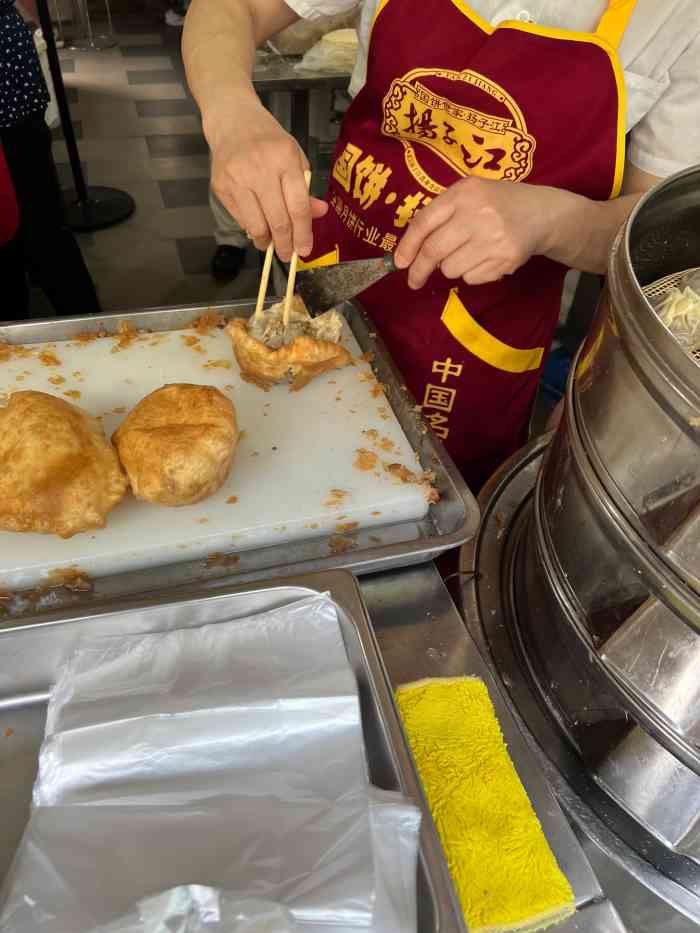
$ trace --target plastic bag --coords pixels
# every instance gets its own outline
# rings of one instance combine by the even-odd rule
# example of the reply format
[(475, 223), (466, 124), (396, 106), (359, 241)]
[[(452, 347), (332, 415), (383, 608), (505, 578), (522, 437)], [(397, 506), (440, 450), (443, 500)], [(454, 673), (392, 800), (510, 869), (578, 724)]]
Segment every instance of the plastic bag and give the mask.
[(7, 882), (7, 898), (0, 916), (2, 933), (68, 933), (101, 928), (128, 914), (136, 902), (180, 885), (207, 885), (235, 898), (260, 897), (288, 908), (298, 923), (371, 928), (375, 890), (368, 780), (356, 683), (347, 658), (334, 604), (326, 597), (312, 597), (253, 618), (155, 634), (95, 638), (79, 643), (52, 692), (32, 814)]
[(306, 52), (301, 61), (295, 66), (296, 70), (322, 72), (326, 71), (335, 72), (352, 72), (357, 57), (359, 45), (356, 29), (341, 29), (327, 34), (319, 42)]
[(265, 901), (252, 899), (234, 899), (223, 893), (200, 885), (186, 885), (157, 894), (142, 901), (127, 915), (106, 926), (92, 929), (89, 933), (298, 933), (298, 928), (290, 912), (280, 905)]
[(692, 351), (700, 346), (700, 272), (694, 271), (680, 279), (677, 286), (670, 289), (653, 305), (660, 319), (679, 342), (687, 350)]

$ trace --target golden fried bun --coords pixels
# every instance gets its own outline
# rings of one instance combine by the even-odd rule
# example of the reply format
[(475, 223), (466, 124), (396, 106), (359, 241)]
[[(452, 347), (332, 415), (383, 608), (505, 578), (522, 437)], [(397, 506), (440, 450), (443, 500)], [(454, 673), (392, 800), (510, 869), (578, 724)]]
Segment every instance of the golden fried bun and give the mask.
[(0, 529), (18, 532), (53, 533), (65, 538), (86, 530), (105, 527), (107, 515), (127, 492), (127, 483), (114, 448), (105, 437), (99, 422), (78, 407), (54, 396), (36, 391), (21, 391), (11, 394), (7, 406), (0, 408)]
[(135, 496), (150, 502), (168, 506), (180, 506), (196, 503), (215, 493), (226, 480), (240, 435), (233, 403), (214, 387), (187, 384), (170, 384), (157, 389), (139, 402), (114, 433), (113, 440)]
[(349, 352), (338, 343), (342, 332), (342, 321), (337, 312), (331, 311), (315, 319), (311, 318), (300, 297), (294, 295), (288, 330), (284, 329), (282, 303), (263, 310), (249, 320), (235, 319), (227, 325), (226, 331), (231, 338), (235, 355), (243, 378), (267, 390), (276, 383), (290, 381), (292, 391), (299, 390), (315, 377), (328, 370), (341, 368), (353, 362)]

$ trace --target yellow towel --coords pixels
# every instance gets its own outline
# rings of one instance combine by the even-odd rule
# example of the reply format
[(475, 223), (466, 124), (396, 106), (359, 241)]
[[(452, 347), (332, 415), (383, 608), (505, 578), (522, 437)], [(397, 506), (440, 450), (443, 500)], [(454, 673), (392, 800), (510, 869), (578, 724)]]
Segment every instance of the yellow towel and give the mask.
[(559, 922), (574, 913), (574, 898), (570, 885), (559, 868), (509, 756), (485, 684), (477, 678), (465, 678), (425, 680), (399, 687), (395, 696), (431, 813), (436, 825), (470, 933), (531, 933)]

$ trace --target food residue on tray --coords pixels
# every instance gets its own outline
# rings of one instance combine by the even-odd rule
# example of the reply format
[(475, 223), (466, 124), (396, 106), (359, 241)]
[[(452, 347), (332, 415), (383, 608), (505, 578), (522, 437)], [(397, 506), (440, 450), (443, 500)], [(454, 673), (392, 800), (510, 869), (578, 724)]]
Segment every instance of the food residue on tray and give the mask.
[(361, 448), (356, 451), (356, 458), (354, 463), (354, 467), (363, 471), (370, 471), (374, 469), (377, 464), (378, 458), (376, 454), (364, 448)]
[(39, 355), (39, 360), (43, 365), (48, 367), (53, 366), (61, 366), (62, 362), (54, 353), (49, 350), (43, 350)]
[(57, 568), (50, 572), (42, 583), (40, 589), (44, 590), (62, 587), (73, 592), (91, 592), (94, 588), (94, 582), (86, 572), (75, 566), (70, 566), (63, 568)]
[(106, 332), (100, 331), (95, 333), (91, 332), (81, 332), (73, 338), (73, 342), (80, 344), (87, 344), (96, 340), (107, 336)]
[(381, 544), (383, 543), (382, 539), (374, 535), (369, 535), (369, 540), (373, 543), (377, 544)]
[(359, 522), (355, 521), (335, 524), (335, 530), (339, 535), (347, 534), (351, 533), (355, 531), (359, 528)]
[(379, 417), (383, 420), (389, 420), (390, 417), (387, 408), (384, 406), (380, 406), (378, 410)]
[(374, 353), (371, 351), (365, 351), (359, 358), (361, 361), (371, 363), (374, 359)]
[(112, 413), (117, 414), (121, 414), (126, 412), (126, 406), (121, 405), (123, 406), (118, 406), (113, 409), (112, 408)]
[(238, 501), (238, 497), (234, 495), (230, 495), (226, 500), (226, 504), (236, 504)]
[(207, 517), (203, 517), (195, 520), (199, 524), (205, 524), (209, 522), (209, 520)]
[(340, 535), (334, 535), (329, 538), (328, 542), (329, 548), (334, 555), (340, 555), (357, 547), (357, 543), (354, 539)]
[(23, 374), (19, 374), (15, 377), (15, 381), (19, 382), (24, 381), (25, 377), (25, 375)]
[(210, 369), (220, 368), (225, 369), (230, 369), (231, 365), (230, 361), (223, 359), (217, 359), (215, 360), (210, 360), (203, 364), (203, 368)]
[(438, 491), (434, 486), (435, 478), (435, 474), (431, 471), (425, 471), (419, 474), (412, 471), (404, 465), (397, 463), (383, 463), (384, 470), (404, 484), (412, 484), (423, 488), (429, 503), (434, 504), (440, 500), (440, 495)]
[(221, 329), (226, 325), (226, 320), (222, 315), (211, 310), (209, 310), (194, 321), (192, 327), (201, 335), (208, 335), (212, 329)]
[(370, 514), (373, 516), (379, 516), (382, 514), (381, 511), (374, 511)]
[(323, 506), (332, 508), (339, 507), (348, 494), (345, 490), (334, 488), (332, 488), (329, 493), (329, 498), (323, 502)]
[(32, 350), (22, 344), (14, 345), (0, 340), (0, 362), (8, 362), (13, 359), (22, 359), (31, 357), (34, 355)]
[(118, 332), (115, 336), (116, 342), (111, 349), (112, 354), (129, 348), (134, 341), (138, 340), (140, 336), (138, 331), (133, 327), (129, 321), (123, 320), (118, 323)]
[(318, 529), (320, 525), (316, 522), (311, 522), (313, 523), (309, 523), (305, 524), (305, 527), (311, 529)]
[(52, 385), (58, 386), (63, 384), (67, 381), (63, 376), (57, 375), (53, 375), (48, 378), (49, 383), (54, 384)]
[(239, 555), (229, 555), (222, 553), (214, 553), (207, 556), (206, 561), (206, 565), (209, 567), (232, 567), (239, 563), (240, 559)]
[(186, 346), (192, 349), (196, 352), (203, 354), (206, 353), (204, 349), (201, 345), (199, 337), (194, 335), (185, 335), (181, 335), (181, 339)]
[(84, 381), (83, 375), (81, 371), (77, 370), (78, 371), (73, 371), (72, 376), (72, 377), (78, 381)]
[(81, 396), (81, 392), (78, 390), (72, 389), (74, 390), (68, 390), (63, 393), (65, 397), (78, 400)]
[(379, 435), (379, 432), (375, 429), (367, 429), (362, 432), (365, 437), (367, 437), (374, 446), (385, 452), (390, 453), (394, 452), (395, 448), (394, 442), (388, 437)]
[(12, 728), (8, 727), (6, 729), (5, 727), (3, 734), (5, 738), (9, 738), (10, 737), (14, 734), (14, 730)]

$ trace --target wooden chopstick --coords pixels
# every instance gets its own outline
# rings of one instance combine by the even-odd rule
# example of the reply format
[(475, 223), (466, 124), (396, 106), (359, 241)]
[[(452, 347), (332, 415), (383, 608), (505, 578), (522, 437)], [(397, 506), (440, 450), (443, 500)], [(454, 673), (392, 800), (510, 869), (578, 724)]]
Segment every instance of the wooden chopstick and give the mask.
[[(289, 324), (290, 309), (294, 291), (298, 260), (298, 256), (295, 250), (291, 258), (283, 309), (283, 324), (285, 332), (287, 331)], [(307, 190), (310, 186), (311, 176), (311, 171), (306, 170), (304, 174)]]
[(266, 251), (265, 258), (259, 288), (255, 313), (256, 317), (261, 311), (266, 297), (274, 251), (274, 243), (271, 241)]

